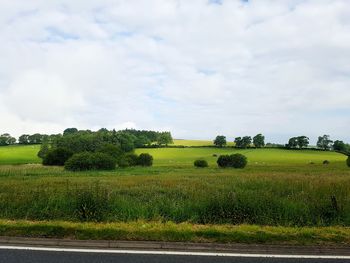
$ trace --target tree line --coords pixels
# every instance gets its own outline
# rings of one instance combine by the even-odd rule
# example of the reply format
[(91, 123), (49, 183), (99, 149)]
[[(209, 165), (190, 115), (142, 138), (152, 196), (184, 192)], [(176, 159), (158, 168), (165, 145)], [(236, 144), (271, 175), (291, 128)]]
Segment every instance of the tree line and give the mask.
[[(257, 135), (253, 137), (249, 136), (237, 137), (234, 140), (234, 147), (239, 148), (248, 148), (253, 147), (257, 148), (268, 147), (274, 147), (290, 149), (304, 149), (309, 147), (309, 137), (303, 135), (301, 136), (291, 137), (285, 145), (277, 144), (273, 144), (269, 143), (265, 144), (265, 136), (261, 134), (257, 134)], [(317, 141), (316, 148), (324, 150), (332, 150), (348, 154), (350, 153), (350, 145), (343, 142), (344, 141), (338, 140), (332, 141), (329, 135), (322, 135), (324, 136), (319, 136)], [(218, 135), (213, 141), (215, 146), (219, 147), (223, 147), (227, 145), (227, 141), (226, 136)]]
[(104, 136), (108, 136), (110, 134), (117, 134), (122, 137), (124, 144), (130, 146), (124, 146), (127, 147), (137, 148), (140, 147), (149, 146), (152, 144), (160, 145), (158, 146), (171, 144), (174, 141), (170, 132), (163, 132), (144, 130), (127, 129), (118, 131), (114, 130), (110, 131), (104, 128), (101, 129), (96, 132), (89, 130), (79, 130), (76, 128), (68, 128), (64, 130), (63, 134), (52, 134), (50, 135), (37, 133), (33, 134), (24, 134), (19, 136), (18, 140), (14, 137), (7, 133), (0, 135), (0, 146), (4, 146), (17, 144), (24, 145), (31, 145), (47, 143), (51, 144), (55, 143), (65, 136), (74, 134), (81, 135), (103, 134)]

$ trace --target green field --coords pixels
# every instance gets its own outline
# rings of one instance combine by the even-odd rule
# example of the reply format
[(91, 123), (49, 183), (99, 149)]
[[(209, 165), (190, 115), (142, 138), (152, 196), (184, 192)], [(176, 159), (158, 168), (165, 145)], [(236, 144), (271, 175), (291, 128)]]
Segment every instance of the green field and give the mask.
[(36, 163), (40, 163), (41, 161), (42, 160), (37, 157), (37, 153), (41, 147), (37, 145), (21, 146), (14, 145), (16, 146), (1, 146), (0, 149), (0, 165), (5, 164), (25, 164)]
[[(243, 149), (204, 147), (202, 148), (153, 148), (137, 149), (136, 153), (148, 152), (154, 157), (154, 166), (184, 167), (188, 167), (193, 165), (194, 160), (199, 158), (207, 160), (211, 166), (216, 166), (216, 161), (217, 157), (213, 156), (215, 153), (218, 157), (221, 154), (241, 153), (247, 156), (250, 165), (257, 166), (266, 166), (275, 165), (279, 166), (298, 165), (309, 165), (311, 161), (316, 164), (319, 164), (326, 160), (337, 163), (338, 162), (345, 163), (346, 157), (338, 153), (308, 150), (304, 150), (300, 151), (296, 150), (272, 149)], [(0, 164), (31, 164), (40, 163), (41, 159), (36, 156), (40, 146), (12, 146), (0, 147)], [(198, 141), (187, 141), (190, 145), (195, 145)]]
[[(60, 167), (44, 167), (40, 165), (36, 153), (39, 147), (25, 146), (0, 147), (0, 220), (62, 221), (69, 222), (92, 221), (128, 223), (136, 225), (138, 221), (160, 224), (168, 222), (188, 224), (199, 228), (203, 224), (216, 225), (215, 229), (220, 229), (219, 225), (239, 225), (243, 224), (273, 226), (281, 233), (280, 227), (296, 227), (294, 231), (301, 231), (300, 227), (335, 227), (341, 232), (343, 226), (350, 227), (350, 169), (345, 165), (346, 156), (337, 153), (307, 150), (259, 149), (238, 150), (231, 148), (179, 148), (137, 149), (137, 153), (148, 152), (154, 156), (154, 166), (147, 168), (137, 167), (119, 168), (114, 171), (66, 172)], [(245, 169), (219, 169), (215, 163), (217, 158), (212, 155), (228, 154), (238, 152), (248, 156), (249, 163)], [(158, 240), (196, 240), (197, 236), (192, 238), (177, 237), (176, 226), (171, 234), (159, 234)], [(2, 221), (0, 227), (5, 234), (22, 233), (15, 224)], [(199, 157), (208, 160), (210, 167), (203, 169), (193, 167), (193, 161)], [(250, 239), (240, 241), (247, 242), (259, 238), (259, 226)], [(227, 241), (237, 241), (233, 233)], [(330, 160), (330, 165), (322, 165), (323, 160)], [(220, 232), (213, 240), (222, 240)], [(24, 163), (36, 163), (38, 164), (15, 165)], [(141, 230), (135, 228), (136, 236)], [(96, 236), (101, 238), (106, 231)], [(126, 233), (122, 239), (129, 239)]]
[[(203, 146), (214, 146), (213, 141), (207, 140), (190, 140), (178, 139), (174, 139), (172, 145), (179, 146), (196, 146), (194, 147)], [(229, 146), (233, 146), (234, 143), (232, 142), (228, 142), (227, 145)]]

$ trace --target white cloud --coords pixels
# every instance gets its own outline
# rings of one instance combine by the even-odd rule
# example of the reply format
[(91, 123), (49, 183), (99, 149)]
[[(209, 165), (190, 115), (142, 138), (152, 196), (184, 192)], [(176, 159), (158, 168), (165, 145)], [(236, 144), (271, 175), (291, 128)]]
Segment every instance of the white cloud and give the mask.
[(228, 137), (265, 132), (270, 141), (284, 141), (287, 137), (301, 133), (314, 136), (329, 132), (334, 137), (350, 141), (349, 135), (350, 91), (350, 7), (346, 0), (322, 0), (254, 1), (224, 0), (221, 5), (209, 4), (207, 0), (183, 1), (179, 0), (115, 1), (79, 0), (75, 1), (61, 0), (50, 1), (38, 0), (27, 2), (16, 0), (3, 0), (0, 13), (0, 96), (2, 119), (7, 121), (0, 123), (0, 130), (18, 134), (36, 128), (42, 132), (60, 130), (67, 126), (76, 126), (80, 128), (109, 127), (135, 127), (143, 129), (171, 129), (176, 137), (189, 138), (211, 138), (218, 133), (225, 133)]

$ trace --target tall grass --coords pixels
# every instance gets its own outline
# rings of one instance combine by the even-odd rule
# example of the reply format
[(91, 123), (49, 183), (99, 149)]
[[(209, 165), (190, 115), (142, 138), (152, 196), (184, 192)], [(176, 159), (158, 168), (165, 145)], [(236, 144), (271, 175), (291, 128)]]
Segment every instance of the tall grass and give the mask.
[(316, 165), (272, 167), (249, 167), (245, 170), (218, 169), (172, 168), (166, 167), (121, 169), (113, 172), (88, 172), (72, 173), (64, 171), (60, 168), (47, 168), (39, 166), (0, 166), (0, 218), (7, 219), (87, 221), (120, 222), (128, 222), (136, 220), (186, 222), (205, 224), (251, 224), (281, 226), (328, 226), (337, 225), (350, 226), (350, 170), (342, 163), (332, 163), (328, 166)]

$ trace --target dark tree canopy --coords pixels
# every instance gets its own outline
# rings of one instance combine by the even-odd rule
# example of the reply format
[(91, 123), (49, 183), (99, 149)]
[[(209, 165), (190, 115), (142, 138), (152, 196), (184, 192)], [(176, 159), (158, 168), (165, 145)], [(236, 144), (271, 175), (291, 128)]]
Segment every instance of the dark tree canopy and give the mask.
[(243, 137), (236, 137), (234, 143), (235, 141), (235, 146), (238, 148), (247, 148), (251, 145), (252, 141), (252, 138), (249, 136), (245, 136)]
[(336, 151), (342, 152), (346, 152), (347, 146), (346, 148), (346, 144), (343, 141), (337, 140), (335, 141), (334, 141), (333, 145), (333, 149)]
[(16, 143), (16, 138), (12, 137), (10, 134), (6, 133), (1, 135), (0, 136), (0, 146), (3, 146), (12, 145)]
[(78, 132), (78, 129), (76, 128), (68, 128), (64, 130), (63, 135), (65, 135), (74, 134)]
[(153, 158), (152, 155), (151, 155), (147, 153), (141, 153), (138, 157), (137, 164), (141, 166), (152, 166), (153, 162)]
[(260, 148), (265, 146), (265, 137), (261, 134), (257, 134), (257, 135), (253, 137), (253, 143), (255, 147)]
[(218, 147), (222, 147), (226, 145), (227, 144), (226, 137), (222, 135), (218, 135), (218, 137), (217, 135), (214, 141), (214, 145)]
[(305, 136), (297, 136), (299, 137), (294, 137), (290, 138), (288, 144), (287, 143), (286, 147), (291, 148), (295, 148), (299, 147), (300, 149), (305, 148), (307, 148), (309, 144), (309, 138)]
[(160, 132), (157, 137), (157, 144), (160, 145), (166, 145), (171, 144), (173, 143), (173, 139), (170, 132)]
[(332, 146), (332, 142), (334, 141), (330, 140), (330, 136), (328, 135), (322, 135), (324, 136), (319, 136), (318, 139), (317, 143), (317, 147), (325, 150), (330, 150)]

